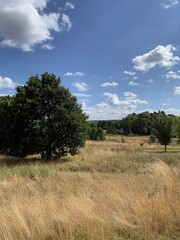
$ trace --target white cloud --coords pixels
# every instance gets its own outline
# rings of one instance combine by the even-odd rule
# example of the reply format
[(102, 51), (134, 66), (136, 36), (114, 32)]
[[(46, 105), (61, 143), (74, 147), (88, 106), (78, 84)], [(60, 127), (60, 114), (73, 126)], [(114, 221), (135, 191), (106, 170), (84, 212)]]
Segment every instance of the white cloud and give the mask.
[(175, 89), (174, 94), (176, 95), (180, 95), (180, 86), (175, 86)]
[(100, 120), (107, 119), (105, 120), (112, 119), (121, 119), (121, 118), (126, 116), (131, 113), (135, 112), (139, 105), (141, 104), (145, 104), (149, 103), (147, 101), (138, 99), (136, 95), (132, 93), (128, 92), (124, 93), (125, 98), (121, 99), (115, 94), (111, 93), (104, 93), (104, 96), (107, 97), (107, 102), (102, 102), (95, 105), (96, 106), (89, 107), (86, 105), (83, 109), (89, 117), (89, 119), (94, 120)]
[(89, 87), (88, 86), (86, 83), (82, 82), (83, 83), (76, 82), (72, 84), (79, 90), (77, 91), (87, 91)]
[(169, 0), (167, 4), (163, 4), (163, 8), (166, 9), (168, 9), (176, 5), (178, 5), (179, 1), (177, 0)]
[(62, 21), (60, 26), (60, 30), (63, 31), (70, 31), (70, 30), (72, 27), (72, 22), (70, 21), (70, 17), (67, 15), (63, 13), (62, 16)]
[(170, 109), (162, 109), (160, 110), (166, 112), (166, 114), (173, 114), (179, 116), (180, 116), (180, 109), (168, 108)]
[(106, 82), (102, 84), (99, 86), (106, 87), (114, 87), (118, 86), (118, 83), (116, 82), (110, 82), (112, 83), (108, 82)]
[(131, 92), (124, 92), (124, 96), (127, 98), (133, 98), (133, 99), (137, 97), (137, 95)]
[(51, 44), (43, 44), (41, 47), (41, 48), (46, 50), (50, 50), (54, 49), (54, 46)]
[(149, 52), (141, 56), (136, 56), (132, 61), (136, 70), (138, 70), (146, 72), (151, 69), (157, 66), (166, 68), (170, 68), (172, 67), (180, 61), (180, 59), (178, 56), (174, 56), (173, 53), (176, 49), (173, 45), (168, 45), (164, 47), (160, 45), (156, 47), (156, 48)]
[(70, 3), (71, 2), (66, 2), (65, 6), (65, 10), (69, 9), (74, 10), (75, 8), (74, 4)]
[[(92, 96), (93, 95), (87, 94), (77, 93), (73, 93), (74, 96), (81, 98), (91, 98)], [(84, 100), (83, 99), (83, 101), (84, 101)]]
[(130, 81), (128, 85), (134, 87), (135, 86), (139, 86), (139, 83), (136, 83), (132, 81)]
[(171, 79), (169, 78), (174, 79), (180, 79), (180, 75), (178, 75), (180, 72), (180, 71), (175, 72), (173, 71), (169, 71), (166, 76), (166, 79)]
[(95, 107), (101, 109), (106, 109), (111, 107), (106, 103), (102, 102), (97, 104), (96, 103)]
[(63, 75), (66, 77), (83, 77), (84, 75), (84, 73), (83, 72), (79, 72), (71, 73), (73, 72), (68, 72)]
[(94, 106), (90, 107), (87, 106), (83, 108), (84, 112), (88, 115), (90, 120), (104, 120), (117, 119), (121, 119), (121, 118), (126, 116), (130, 113), (132, 113), (129, 110), (123, 109), (119, 107), (114, 107), (102, 102)]
[(121, 100), (120, 100), (116, 94), (106, 92), (105, 94), (104, 92), (104, 96), (106, 96), (110, 104), (116, 106), (120, 106), (121, 108), (128, 109), (136, 109), (138, 104), (147, 104), (149, 103), (145, 100), (142, 100), (138, 99), (136, 94), (129, 92), (124, 92), (124, 96), (125, 98)]
[(14, 89), (16, 86), (16, 85), (10, 78), (6, 77), (2, 78), (4, 77), (0, 77), (0, 89), (5, 88), (10, 88)]
[(47, 4), (50, 0), (17, 0), (0, 0), (0, 34), (3, 40), (0, 42), (0, 46), (3, 47), (19, 48), (24, 51), (33, 51), (34, 47), (38, 44), (42, 44), (47, 41), (53, 40), (51, 32), (53, 31), (57, 32), (64, 31), (69, 31), (72, 25), (71, 21), (67, 15), (63, 13), (62, 14), (53, 12), (47, 13), (46, 8), (47, 8)]
[(135, 104), (143, 104), (147, 105), (149, 103), (145, 100), (136, 99), (134, 100)]
[(126, 71), (124, 71), (124, 74), (132, 76), (135, 76), (136, 74), (136, 72)]
[(121, 102), (116, 94), (114, 94), (106, 92), (105, 94), (104, 92), (104, 96), (106, 96), (111, 104), (116, 105), (120, 105), (121, 103)]
[[(140, 113), (142, 112), (142, 110), (140, 111), (136, 109), (126, 108), (125, 108), (118, 106), (113, 106), (103, 102), (101, 103), (94, 105), (96, 106), (89, 107), (86, 105), (83, 109), (89, 117), (90, 120), (108, 120), (112, 119), (113, 120), (117, 119), (121, 119), (129, 114), (134, 113), (132, 112)], [(162, 111), (166, 112), (168, 114), (173, 114), (179, 116), (180, 114), (180, 109), (176, 109), (171, 108), (167, 109), (159, 109)], [(155, 112), (155, 111), (157, 112), (160, 110), (149, 109), (144, 109), (143, 111)]]

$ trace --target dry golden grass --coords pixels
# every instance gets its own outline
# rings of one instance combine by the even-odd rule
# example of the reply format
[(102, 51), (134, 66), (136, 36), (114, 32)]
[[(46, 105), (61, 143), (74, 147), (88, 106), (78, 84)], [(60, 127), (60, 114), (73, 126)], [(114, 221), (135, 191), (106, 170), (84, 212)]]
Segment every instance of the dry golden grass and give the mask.
[(130, 239), (128, 240), (156, 239), (163, 240), (180, 239), (180, 166), (178, 162), (180, 156), (178, 153), (170, 154), (151, 154), (142, 152), (139, 144), (129, 143), (121, 143), (111, 140), (103, 142), (87, 142), (86, 146), (81, 152), (79, 156), (64, 158), (62, 162), (51, 163), (29, 162), (25, 164), (13, 159), (5, 159), (1, 156), (0, 179), (0, 239), (5, 240), (22, 240), (27, 239), (60, 240), (116, 240)]

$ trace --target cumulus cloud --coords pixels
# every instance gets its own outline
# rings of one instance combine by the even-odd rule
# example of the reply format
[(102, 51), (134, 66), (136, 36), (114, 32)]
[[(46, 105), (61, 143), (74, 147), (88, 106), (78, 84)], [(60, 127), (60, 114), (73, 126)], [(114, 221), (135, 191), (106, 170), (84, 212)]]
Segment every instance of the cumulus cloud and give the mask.
[(108, 82), (106, 82), (102, 84), (99, 86), (106, 87), (114, 87), (118, 86), (118, 83), (116, 82), (110, 82), (112, 83)]
[(124, 92), (124, 96), (127, 98), (136, 98), (137, 96), (137, 95), (131, 92)]
[(66, 2), (65, 6), (65, 10), (69, 9), (74, 10), (75, 8), (74, 4), (70, 3), (71, 2)]
[(87, 91), (89, 87), (88, 86), (86, 83), (82, 82), (83, 83), (76, 82), (72, 84), (79, 90), (77, 91)]
[(175, 89), (174, 94), (176, 95), (180, 95), (180, 86), (175, 86)]
[(166, 109), (162, 109), (160, 110), (166, 112), (166, 114), (171, 114), (179, 116), (180, 114), (180, 109), (170, 108)]
[(16, 85), (10, 78), (6, 77), (4, 77), (4, 78), (0, 76), (0, 89), (5, 88), (9, 88), (13, 89), (17, 86)]
[(145, 104), (145, 105), (149, 103), (145, 100), (135, 99), (135, 104)]
[(123, 108), (135, 110), (133, 109), (136, 109), (138, 104), (147, 104), (149, 103), (145, 100), (142, 100), (138, 99), (136, 94), (129, 92), (124, 92), (124, 96), (125, 98), (121, 100), (119, 98), (115, 93), (113, 94), (114, 93), (110, 93), (106, 92), (108, 93), (104, 93), (104, 96), (106, 96), (110, 104), (114, 105), (115, 106), (119, 106)]
[[(131, 108), (116, 106), (104, 102), (100, 102), (102, 103), (99, 103), (94, 106), (87, 106), (87, 105), (83, 107), (84, 112), (88, 115), (90, 120), (108, 120), (112, 119), (113, 120), (117, 119), (121, 119), (129, 114), (134, 113), (132, 112), (140, 113), (143, 111), (141, 110)], [(168, 108), (166, 109), (144, 109), (144, 111), (155, 112), (155, 111), (157, 112), (160, 110), (165, 112), (168, 114), (173, 114), (179, 116), (180, 114), (180, 109)]]
[(139, 83), (136, 83), (132, 81), (130, 81), (128, 85), (132, 87), (139, 86)]
[(85, 74), (82, 72), (76, 72), (74, 73), (72, 72), (68, 72), (63, 75), (66, 77), (83, 77)]
[(60, 25), (60, 30), (63, 31), (70, 31), (70, 30), (72, 27), (72, 23), (69, 16), (63, 13), (62, 16), (62, 21)]
[(95, 105), (95, 107), (99, 109), (106, 109), (111, 107), (106, 103), (102, 102)]
[(131, 76), (135, 76), (136, 74), (136, 72), (128, 71), (124, 71), (124, 74)]
[(163, 8), (166, 9), (168, 9), (175, 6), (176, 5), (178, 5), (179, 1), (177, 0), (169, 0), (167, 4), (163, 4)]
[(138, 99), (136, 94), (129, 92), (125, 92), (121, 100), (116, 94), (107, 92), (103, 94), (107, 99), (106, 98), (106, 102), (101, 102), (97, 104), (94, 106), (89, 107), (86, 105), (83, 109), (89, 117), (89, 119), (94, 120), (98, 120), (107, 119), (105, 120), (112, 119), (121, 119), (121, 118), (126, 116), (131, 113), (135, 112), (140, 104), (148, 104), (148, 102), (147, 101)]
[(180, 79), (180, 75), (177, 74), (180, 74), (180, 71), (175, 72), (173, 71), (169, 71), (166, 75), (166, 79)]
[(104, 96), (106, 96), (111, 104), (115, 105), (119, 105), (123, 102), (119, 100), (118, 96), (114, 93), (115, 94), (106, 92), (105, 94), (104, 92)]
[(180, 61), (180, 59), (178, 56), (174, 56), (173, 53), (177, 49), (172, 45), (168, 45), (164, 47), (160, 45), (151, 51), (141, 56), (136, 56), (132, 61), (136, 70), (138, 70), (146, 72), (153, 68), (157, 66), (165, 68), (170, 68), (172, 67)]
[(112, 106), (108, 106), (108, 104), (106, 107), (102, 106), (102, 107), (97, 106), (91, 107), (87, 107), (83, 109), (87, 115), (88, 115), (90, 120), (111, 120), (120, 119), (126, 116), (131, 113), (133, 112), (127, 109), (117, 108), (113, 108)]
[[(0, 0), (0, 31), (1, 39), (0, 46), (3, 47), (19, 48), (24, 51), (33, 51), (35, 45), (40, 44), (44, 44), (44, 42), (49, 41), (53, 39), (51, 32), (53, 31), (57, 32), (64, 31), (69, 31), (72, 26), (69, 16), (63, 13), (62, 14), (53, 12), (47, 13), (46, 10), (47, 4), (49, 0), (27, 0), (29, 1), (21, 0)], [(50, 49), (49, 47), (45, 49)]]

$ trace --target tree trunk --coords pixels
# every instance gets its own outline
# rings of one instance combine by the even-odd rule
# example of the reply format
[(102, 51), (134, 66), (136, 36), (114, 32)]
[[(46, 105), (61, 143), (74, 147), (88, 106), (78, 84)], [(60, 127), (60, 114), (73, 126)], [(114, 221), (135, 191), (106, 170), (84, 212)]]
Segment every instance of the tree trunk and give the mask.
[(167, 145), (165, 145), (165, 153), (167, 149)]

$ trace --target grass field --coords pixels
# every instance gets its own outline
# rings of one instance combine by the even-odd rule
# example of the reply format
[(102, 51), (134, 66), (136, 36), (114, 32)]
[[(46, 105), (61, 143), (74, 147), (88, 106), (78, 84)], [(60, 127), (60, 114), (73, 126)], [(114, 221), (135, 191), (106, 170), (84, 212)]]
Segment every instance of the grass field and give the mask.
[(52, 240), (140, 240), (180, 240), (180, 147), (174, 143), (168, 147), (168, 152), (163, 154), (163, 148), (157, 144), (151, 145), (148, 144), (148, 139), (144, 137), (132, 137), (108, 136), (107, 140), (103, 142), (98, 142), (88, 141), (85, 148), (77, 156), (64, 158), (56, 162), (43, 163), (39, 160), (32, 157), (22, 161), (0, 155), (0, 239), (13, 240), (35, 239)]

